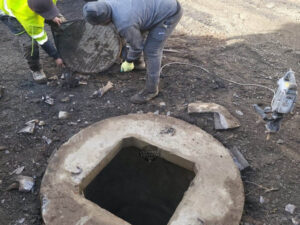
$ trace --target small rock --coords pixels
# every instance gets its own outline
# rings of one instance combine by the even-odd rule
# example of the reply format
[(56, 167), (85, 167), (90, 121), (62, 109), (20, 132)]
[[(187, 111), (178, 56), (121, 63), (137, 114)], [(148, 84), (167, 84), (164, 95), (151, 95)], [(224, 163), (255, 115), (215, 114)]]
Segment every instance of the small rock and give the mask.
[(70, 117), (70, 114), (68, 112), (64, 111), (60, 111), (58, 115), (58, 118), (61, 119), (66, 119)]
[(25, 222), (25, 218), (20, 218), (22, 219), (17, 220), (17, 223), (21, 224)]
[(45, 121), (40, 121), (38, 125), (40, 126), (44, 126), (45, 125)]
[(61, 99), (60, 102), (65, 103), (70, 102), (70, 97), (68, 96), (66, 97)]
[(261, 195), (259, 200), (260, 204), (263, 204), (265, 201), (264, 197), (262, 196)]
[(9, 150), (5, 150), (5, 154), (9, 154), (10, 153)]
[(75, 122), (68, 122), (68, 125), (72, 126), (76, 126), (78, 124)]
[(242, 111), (238, 110), (234, 111), (237, 112), (235, 113), (241, 116), (245, 115), (244, 114)]
[(23, 192), (27, 192), (31, 191), (34, 185), (34, 179), (32, 177), (24, 176), (18, 176), (17, 180), (19, 183), (19, 191)]
[(159, 110), (156, 110), (154, 113), (154, 115), (159, 115)]
[(44, 102), (50, 105), (54, 105), (54, 99), (50, 97), (47, 95), (45, 96), (47, 97), (42, 97), (42, 100), (44, 100)]
[(285, 142), (281, 139), (278, 139), (276, 143), (279, 144), (283, 144)]
[(292, 223), (295, 225), (299, 225), (300, 223), (300, 215), (298, 215), (292, 218)]
[(136, 114), (141, 114), (145, 113), (141, 110), (140, 110), (136, 112), (138, 113)]
[(158, 104), (162, 107), (166, 106), (166, 103), (165, 102), (161, 102)]
[(26, 166), (22, 166), (20, 167), (19, 167), (12, 172), (11, 171), (10, 175), (15, 174), (19, 175), (20, 174), (22, 173), (25, 167)]
[(1, 204), (4, 204), (5, 203), (5, 199), (2, 199), (1, 202)]
[(79, 85), (87, 85), (88, 84), (87, 81), (79, 81)]
[(5, 146), (0, 146), (0, 151), (6, 150), (8, 148)]
[(58, 76), (56, 75), (52, 76), (47, 79), (51, 81), (58, 80)]
[(172, 115), (171, 114), (171, 112), (169, 111), (165, 114), (168, 116)]
[(49, 146), (52, 142), (52, 140), (51, 139), (46, 137), (47, 136), (42, 136), (42, 138)]
[(23, 128), (19, 131), (17, 132), (20, 133), (24, 133), (33, 134), (35, 129), (35, 122), (33, 123), (29, 123), (27, 122), (26, 124), (27, 126)]
[(293, 214), (296, 208), (296, 206), (292, 204), (287, 204), (285, 207), (285, 211), (290, 212), (288, 213)]

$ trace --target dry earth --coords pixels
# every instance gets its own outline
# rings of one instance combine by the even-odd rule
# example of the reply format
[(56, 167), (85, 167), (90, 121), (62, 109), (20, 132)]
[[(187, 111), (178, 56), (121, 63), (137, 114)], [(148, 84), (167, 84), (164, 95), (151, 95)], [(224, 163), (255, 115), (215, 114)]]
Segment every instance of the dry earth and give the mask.
[[(49, 86), (35, 84), (25, 63), (13, 37), (4, 26), (0, 23), (0, 84), (5, 87), (4, 96), (0, 101), (0, 146), (6, 146), (5, 150), (0, 150), (0, 224), (7, 225), (20, 224), (35, 225), (42, 224), (40, 213), (39, 188), (41, 180), (51, 153), (81, 129), (97, 121), (114, 116), (139, 112), (154, 112), (158, 110), (160, 114), (170, 114), (200, 127), (222, 142), (229, 149), (236, 147), (242, 152), (251, 165), (250, 169), (242, 173), (245, 189), (246, 200), (241, 225), (285, 225), (292, 224), (292, 218), (300, 214), (299, 207), (292, 216), (283, 209), (289, 203), (300, 207), (300, 112), (299, 99), (293, 113), (285, 117), (280, 132), (266, 140), (263, 124), (253, 110), (252, 104), (259, 103), (269, 106), (273, 93), (266, 89), (236, 85), (219, 78), (221, 77), (243, 83), (256, 83), (275, 88), (277, 80), (291, 67), (296, 73), (296, 78), (300, 83), (300, 2), (296, 0), (209, 0), (181, 0), (185, 14), (175, 33), (167, 43), (167, 48), (179, 51), (164, 54), (163, 63), (178, 62), (199, 65), (209, 70), (210, 75), (196, 67), (175, 64), (165, 68), (162, 73), (160, 96), (146, 105), (134, 105), (129, 102), (128, 98), (144, 85), (144, 72), (118, 73), (118, 65), (103, 74), (88, 77), (88, 84), (72, 89), (65, 89), (59, 85)], [(197, 100), (215, 102), (223, 105), (241, 121), (241, 128), (221, 132), (213, 129), (212, 115), (187, 115), (187, 104)], [(16, 190), (6, 191), (7, 187), (12, 183), (16, 176), (12, 171), (24, 165), (23, 175), (35, 177), (36, 185), (32, 193), (21, 193)], [(70, 19), (81, 16), (81, 1), (64, 0), (58, 4), (62, 12)], [(21, 135), (16, 132), (24, 127), (24, 123), (33, 119), (45, 120), (46, 125), (37, 127), (33, 135)], [(101, 99), (91, 99), (90, 95), (108, 81), (114, 82), (114, 88)], [(55, 69), (53, 61), (43, 54), (44, 67), (48, 76), (59, 75), (59, 71)], [(61, 109), (71, 113), (71, 117), (65, 121), (58, 120), (58, 113)], [(55, 104), (51, 107), (41, 100), (45, 94), (55, 98)], [(71, 95), (70, 102), (62, 103), (60, 99)], [(42, 136), (52, 139), (52, 143), (47, 145)], [(264, 197), (264, 203), (260, 204), (260, 196)], [(271, 192), (265, 191), (271, 188), (277, 189)], [(160, 102), (165, 102), (166, 106), (161, 106)], [(237, 110), (244, 114), (237, 114)]]

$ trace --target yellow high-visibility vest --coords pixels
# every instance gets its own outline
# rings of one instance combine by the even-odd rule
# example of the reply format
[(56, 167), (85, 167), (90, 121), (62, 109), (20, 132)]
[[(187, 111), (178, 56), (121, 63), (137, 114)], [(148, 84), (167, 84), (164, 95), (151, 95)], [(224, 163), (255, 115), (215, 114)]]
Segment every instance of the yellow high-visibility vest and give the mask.
[[(16, 18), (23, 27), (28, 34), (29, 35), (41, 45), (43, 45), (48, 39), (47, 34), (45, 31), (44, 27), (45, 23), (44, 24), (45, 20), (43, 17), (31, 10), (28, 4), (27, 0), (0, 0), (0, 10), (2, 10), (5, 14)], [(53, 3), (56, 4), (57, 0), (53, 0)]]

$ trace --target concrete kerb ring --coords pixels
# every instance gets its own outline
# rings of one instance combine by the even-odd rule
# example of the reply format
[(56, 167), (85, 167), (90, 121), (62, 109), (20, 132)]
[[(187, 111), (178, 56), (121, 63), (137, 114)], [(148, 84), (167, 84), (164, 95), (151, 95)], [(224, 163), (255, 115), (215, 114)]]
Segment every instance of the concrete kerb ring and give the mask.
[(213, 225), (219, 224), (226, 225), (238, 225), (242, 214), (244, 202), (244, 192), (240, 174), (233, 161), (227, 149), (213, 137), (197, 127), (180, 120), (171, 117), (149, 114), (133, 114), (106, 119), (94, 124), (75, 135), (67, 142), (52, 156), (42, 181), (41, 190), (42, 214), (45, 225), (126, 225), (130, 224), (88, 200), (82, 194), (84, 189), (99, 172), (105, 167), (121, 148), (128, 146), (142, 147), (150, 144), (158, 147), (161, 151), (161, 157), (183, 167), (194, 171), (196, 175), (168, 224), (173, 225), (194, 225), (198, 224)]

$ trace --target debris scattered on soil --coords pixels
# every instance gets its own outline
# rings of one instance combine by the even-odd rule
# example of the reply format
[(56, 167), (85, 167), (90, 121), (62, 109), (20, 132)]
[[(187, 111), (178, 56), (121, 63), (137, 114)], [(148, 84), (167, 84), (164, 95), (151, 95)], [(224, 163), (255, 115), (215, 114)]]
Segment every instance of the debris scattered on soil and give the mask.
[(298, 215), (292, 218), (292, 223), (295, 225), (299, 225), (300, 223), (300, 215)]
[(285, 142), (281, 139), (278, 139), (276, 143), (279, 144), (283, 144)]
[(233, 160), (237, 166), (240, 171), (241, 171), (251, 166), (249, 164), (248, 162), (244, 157), (242, 153), (240, 152), (236, 146), (234, 146), (231, 150), (230, 148), (230, 153), (233, 159)]
[(259, 200), (260, 204), (263, 204), (265, 201), (264, 197), (262, 196), (261, 195)]
[(166, 103), (165, 102), (161, 102), (158, 104), (162, 107), (166, 106)]
[(105, 93), (113, 87), (113, 83), (109, 81), (108, 81), (106, 85), (105, 86), (101, 88), (97, 91), (94, 92), (91, 97), (94, 98), (98, 97), (102, 97)]
[(215, 103), (206, 103), (199, 101), (198, 101), (194, 103), (190, 103), (188, 106), (188, 112), (189, 114), (194, 113), (214, 113), (214, 125), (216, 130), (223, 130), (235, 128), (239, 127), (240, 125), (239, 121), (229, 113), (229, 111), (224, 107)]
[(40, 126), (44, 126), (46, 124), (45, 121), (41, 121), (37, 124)]
[(276, 188), (272, 187), (270, 188), (262, 186), (264, 185), (257, 184), (253, 182), (249, 181), (243, 181), (246, 183), (252, 184), (256, 186), (261, 189), (263, 189), (265, 193), (273, 192), (274, 191), (278, 191), (279, 189), (280, 188)]
[(245, 114), (241, 111), (239, 110), (237, 110), (235, 111), (237, 115), (242, 116)]
[(66, 119), (70, 117), (70, 114), (68, 112), (64, 111), (60, 111), (58, 115), (58, 118), (61, 119)]
[(27, 192), (31, 191), (34, 185), (34, 179), (31, 177), (25, 176), (21, 176), (21, 175), (17, 177), (17, 181), (19, 182), (19, 191), (23, 192)]
[(0, 99), (3, 97), (4, 93), (4, 87), (0, 86)]
[(44, 102), (50, 105), (54, 105), (54, 99), (47, 95), (44, 97), (43, 95), (42, 99)]
[(12, 172), (11, 171), (10, 175), (17, 174), (18, 175), (22, 173), (25, 167), (26, 166), (23, 166), (19, 167)]
[(37, 120), (32, 120), (25, 123), (26, 127), (22, 128), (19, 132), (18, 130), (18, 133), (33, 134), (34, 132), (36, 123), (40, 122)]
[(285, 207), (285, 211), (290, 212), (288, 213), (293, 214), (296, 208), (296, 206), (292, 204), (287, 204)]
[(52, 140), (51, 139), (46, 137), (47, 136), (42, 136), (42, 138), (49, 146), (52, 142)]
[(70, 97), (69, 96), (62, 98), (60, 101), (60, 102), (65, 103), (70, 102)]
[(87, 81), (79, 81), (79, 85), (87, 85), (88, 84)]

